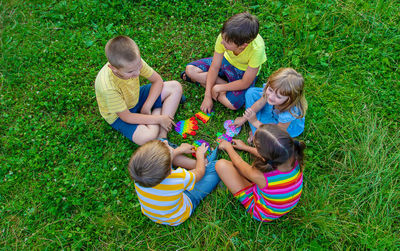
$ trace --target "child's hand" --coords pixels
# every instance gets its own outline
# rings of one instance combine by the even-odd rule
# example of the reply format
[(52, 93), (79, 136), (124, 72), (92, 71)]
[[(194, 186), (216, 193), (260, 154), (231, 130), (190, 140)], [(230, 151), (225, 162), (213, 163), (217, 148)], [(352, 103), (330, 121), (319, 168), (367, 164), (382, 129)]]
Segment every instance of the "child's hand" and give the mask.
[(160, 120), (159, 123), (161, 127), (168, 131), (170, 131), (172, 127), (172, 126), (176, 126), (176, 125), (173, 120), (173, 118), (167, 115), (158, 115), (160, 116)]
[(209, 147), (204, 143), (202, 143), (201, 146), (198, 147), (196, 151), (196, 158), (201, 157), (199, 156), (203, 156), (204, 157)]
[(222, 150), (226, 150), (227, 148), (232, 147), (231, 143), (225, 140), (221, 140), (223, 141), (219, 144), (218, 148)]
[(180, 153), (189, 154), (196, 152), (194, 150), (194, 146), (187, 143), (183, 143), (175, 150), (178, 150)]
[(240, 127), (248, 120), (246, 118), (242, 116), (243, 117), (237, 117), (232, 124), (232, 126), (235, 126), (235, 128)]
[(254, 124), (255, 121), (257, 121), (256, 113), (250, 108), (246, 109), (246, 110), (243, 116), (244, 117), (252, 124)]
[(207, 113), (211, 113), (213, 106), (213, 101), (211, 97), (209, 97), (205, 96), (202, 103), (200, 108), (202, 112), (206, 113), (207, 115)]
[(213, 100), (217, 100), (217, 99), (219, 95), (222, 91), (221, 89), (221, 85), (217, 85), (213, 86), (213, 87), (211, 91), (212, 97)]
[(242, 140), (238, 139), (233, 139), (232, 141), (232, 145), (235, 149), (242, 150), (246, 149), (248, 147)]

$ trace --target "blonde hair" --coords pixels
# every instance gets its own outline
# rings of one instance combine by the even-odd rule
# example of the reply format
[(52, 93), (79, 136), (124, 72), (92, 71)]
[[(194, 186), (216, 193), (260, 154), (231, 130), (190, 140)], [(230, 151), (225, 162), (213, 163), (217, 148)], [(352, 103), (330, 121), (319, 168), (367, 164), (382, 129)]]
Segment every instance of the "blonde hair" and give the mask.
[[(304, 80), (301, 74), (291, 68), (281, 68), (269, 75), (268, 81), (264, 88), (263, 93), (263, 97), (266, 98), (266, 91), (269, 86), (281, 95), (289, 97), (287, 101), (277, 107), (281, 112), (285, 111), (289, 111), (293, 116), (297, 118), (301, 118), (305, 116), (308, 105), (304, 93)], [(297, 107), (300, 114), (292, 114), (292, 107)]]
[(259, 153), (262, 158), (257, 158), (253, 163), (253, 167), (263, 172), (269, 172), (277, 169), (277, 166), (285, 163), (294, 153), (295, 158), (298, 162), (300, 166), (301, 172), (303, 168), (304, 150), (306, 146), (304, 142), (298, 141), (294, 139), (288, 134), (286, 130), (282, 130), (280, 127), (275, 124), (262, 124), (256, 131), (254, 137), (254, 143), (258, 153)]
[(146, 143), (137, 149), (133, 154), (129, 162), (128, 167), (131, 178), (140, 185), (144, 187), (153, 187), (159, 184), (163, 180), (170, 174), (172, 161), (170, 151), (168, 147), (164, 143), (159, 140), (153, 140)]
[(105, 53), (108, 60), (111, 65), (117, 68), (121, 68), (125, 64), (133, 61), (140, 57), (139, 49), (136, 43), (130, 38), (126, 36), (118, 36), (109, 40), (105, 47)]

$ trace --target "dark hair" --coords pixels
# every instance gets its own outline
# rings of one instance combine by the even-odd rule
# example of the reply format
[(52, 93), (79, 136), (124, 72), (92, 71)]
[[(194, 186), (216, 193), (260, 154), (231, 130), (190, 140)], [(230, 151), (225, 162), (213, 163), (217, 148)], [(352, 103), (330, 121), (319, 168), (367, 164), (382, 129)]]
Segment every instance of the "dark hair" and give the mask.
[(164, 143), (159, 140), (153, 140), (146, 143), (136, 150), (133, 154), (129, 162), (128, 167), (131, 178), (140, 185), (144, 187), (153, 187), (157, 185), (168, 176), (171, 170), (171, 166), (172, 162), (170, 151), (168, 147)]
[(299, 163), (301, 170), (303, 169), (304, 150), (306, 146), (304, 142), (302, 142), (295, 140), (285, 131), (280, 128), (275, 124), (264, 124), (259, 127), (255, 133), (254, 138), (254, 143), (256, 148), (258, 152), (263, 158), (257, 158), (253, 163), (253, 167), (254, 167), (263, 172), (269, 172), (277, 169), (277, 166), (282, 164), (286, 162), (293, 154), (295, 154), (295, 158)]
[(124, 66), (124, 64), (129, 63), (135, 60), (140, 57), (139, 49), (136, 43), (129, 37), (120, 35), (108, 41), (105, 47), (105, 53), (108, 60), (111, 65), (117, 68), (120, 68)]
[(256, 38), (259, 32), (259, 23), (258, 18), (254, 16), (247, 12), (243, 12), (235, 15), (229, 18), (223, 25), (221, 32), (224, 40), (228, 42), (232, 42), (239, 46), (245, 43), (249, 43)]

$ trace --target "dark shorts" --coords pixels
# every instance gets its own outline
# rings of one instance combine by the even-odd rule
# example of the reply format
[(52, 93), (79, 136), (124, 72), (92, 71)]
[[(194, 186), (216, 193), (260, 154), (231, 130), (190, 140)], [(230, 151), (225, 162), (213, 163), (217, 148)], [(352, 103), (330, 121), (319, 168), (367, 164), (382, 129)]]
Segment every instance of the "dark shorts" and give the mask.
[[(132, 137), (137, 128), (139, 124), (130, 124), (123, 121), (118, 117), (116, 121), (112, 124), (111, 125), (114, 129), (120, 132), (126, 137), (130, 140), (132, 140)], [(138, 102), (135, 107), (134, 107), (128, 110), (132, 113), (139, 113), (149, 94), (151, 86), (151, 84), (146, 84), (148, 85), (141, 86), (140, 89), (139, 98)], [(152, 109), (161, 108), (162, 106), (161, 95), (160, 95), (155, 102), (152, 108)]]
[[(231, 82), (242, 79), (245, 72), (235, 67), (228, 62), (224, 56), (218, 75), (219, 77), (227, 81), (228, 83)], [(230, 103), (237, 109), (241, 108), (245, 102), (245, 98), (244, 96), (247, 89), (243, 90), (237, 91), (229, 91), (225, 94)], [(208, 72), (212, 61), (212, 57), (208, 58), (204, 58), (187, 64), (195, 66), (199, 68), (204, 72)], [(254, 86), (256, 81), (257, 81), (257, 77), (256, 77), (249, 88)]]

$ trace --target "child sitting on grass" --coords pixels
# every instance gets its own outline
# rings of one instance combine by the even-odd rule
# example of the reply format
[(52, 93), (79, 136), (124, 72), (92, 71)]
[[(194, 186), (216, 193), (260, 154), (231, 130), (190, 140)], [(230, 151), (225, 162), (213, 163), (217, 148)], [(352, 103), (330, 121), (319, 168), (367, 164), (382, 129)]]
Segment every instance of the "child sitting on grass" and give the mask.
[(246, 101), (246, 110), (243, 116), (235, 119), (233, 125), (241, 126), (248, 120), (251, 128), (248, 142), (250, 144), (257, 128), (262, 124), (276, 124), (282, 129), (287, 131), (291, 137), (297, 137), (304, 131), (305, 115), (308, 106), (304, 94), (304, 80), (301, 74), (290, 68), (281, 68), (270, 75), (264, 88), (258, 87), (249, 88), (245, 95)]
[[(216, 169), (221, 179), (230, 191), (243, 205), (248, 213), (254, 218), (260, 221), (272, 221), (284, 215), (293, 209), (297, 204), (300, 198), (302, 192), (303, 178), (303, 152), (305, 144), (291, 138), (287, 132), (282, 130), (277, 125), (265, 124), (259, 127), (254, 136), (254, 142), (255, 148), (249, 146), (238, 140), (233, 140), (233, 145), (226, 141), (221, 142), (218, 148), (226, 151), (229, 155), (231, 161), (225, 160), (219, 160), (216, 165)], [(256, 158), (252, 165), (245, 162), (234, 149), (243, 150), (253, 154)]]
[[(179, 225), (189, 218), (202, 199), (208, 195), (216, 186), (220, 180), (215, 170), (215, 166), (217, 154), (217, 148), (205, 159), (205, 154), (208, 148), (204, 143), (196, 149), (196, 160), (187, 157), (182, 154), (194, 154), (194, 146), (184, 143), (175, 149), (169, 146), (167, 141), (153, 140), (138, 148), (133, 154), (128, 165), (131, 178), (135, 181), (135, 189), (142, 209), (142, 213), (153, 221), (157, 223), (174, 226)], [(172, 169), (172, 165), (177, 166), (181, 166), (176, 169)]]
[[(103, 118), (115, 129), (121, 132), (123, 135), (137, 144), (141, 145), (150, 140), (157, 138), (166, 138), (168, 132), (174, 124), (173, 119), (182, 95), (182, 88), (179, 82), (175, 81), (170, 81), (164, 82), (160, 75), (149, 66), (141, 57), (138, 46), (131, 38), (124, 36), (118, 36), (108, 41), (106, 45), (105, 50), (108, 61), (99, 72), (96, 78), (95, 85), (96, 96), (100, 112)], [(139, 81), (139, 75), (145, 78), (152, 83), (140, 87)]]
[(205, 87), (205, 95), (201, 106), (201, 110), (206, 113), (211, 112), (213, 105), (213, 100), (217, 100), (225, 106), (232, 110), (236, 110), (242, 107), (245, 102), (244, 93), (250, 86), (254, 86), (262, 64), (266, 61), (265, 46), (263, 38), (259, 34), (259, 23), (256, 17), (246, 12), (234, 15), (224, 23), (220, 33), (217, 38), (215, 45), (215, 51), (212, 58), (206, 58), (187, 64), (186, 71), (181, 74), (181, 78), (186, 81), (198, 83)]

